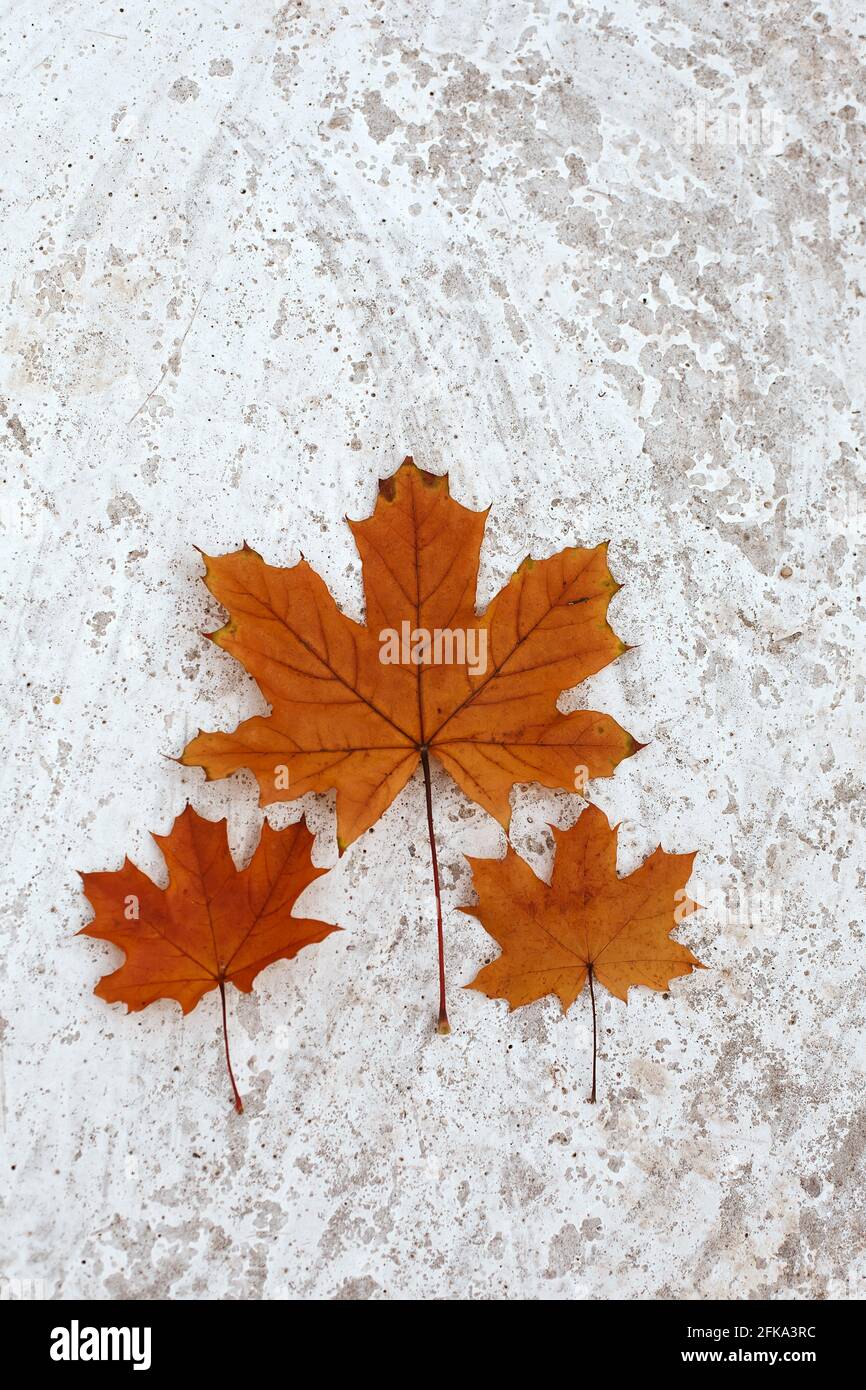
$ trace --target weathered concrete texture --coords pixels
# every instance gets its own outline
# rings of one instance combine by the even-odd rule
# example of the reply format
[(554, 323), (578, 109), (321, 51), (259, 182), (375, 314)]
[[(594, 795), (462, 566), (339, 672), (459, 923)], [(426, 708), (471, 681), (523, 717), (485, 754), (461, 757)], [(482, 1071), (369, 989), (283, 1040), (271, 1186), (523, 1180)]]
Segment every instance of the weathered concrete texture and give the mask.
[[(864, 1292), (863, 607), (864, 167), (863, 18), (854, 4), (700, 2), (288, 4), (266, 18), (251, 4), (36, 4), (5, 13), (3, 511), (7, 743), (4, 784), (4, 1275), (43, 1278), (58, 1294), (112, 1297), (525, 1298), (857, 1295)], [(434, 784), (446, 899), (453, 1037), (434, 1036), (434, 921), (420, 779), (337, 865), (330, 800), (278, 808), (275, 824), (308, 812), (329, 875), (304, 904), (348, 929), (232, 998), (234, 1047), (247, 1116), (231, 1112), (213, 994), (186, 1020), (167, 1002), (132, 1017), (91, 995), (118, 952), (74, 935), (89, 915), (74, 871), (136, 863), (161, 873), (150, 830), (165, 832), (185, 802), (228, 821), (236, 854), (249, 854), (262, 819), (248, 775), (211, 785), (170, 761), (197, 727), (226, 729), (264, 706), (251, 680), (199, 634), (219, 624), (193, 543), (217, 553), (247, 541), (275, 563), (307, 555), (351, 614), (362, 613), (357, 557), (342, 517), (368, 514), (377, 482), (410, 451), (472, 507), (494, 503), (482, 565), (482, 603), (524, 556), (611, 537), (615, 627), (636, 649), (567, 699), (608, 710), (649, 746), (590, 794), (622, 826), (622, 872), (653, 848), (700, 851), (693, 891), (709, 905), (681, 933), (712, 968), (659, 993), (601, 1002), (600, 1104), (587, 1106), (590, 1017), (586, 998), (564, 1020), (549, 999), (517, 1013), (460, 989), (493, 950), (478, 923), (455, 910), (470, 892), (464, 855), (502, 852), (503, 833), (440, 775)], [(571, 823), (581, 799), (524, 788), (515, 793), (514, 845), (540, 870), (551, 864), (550, 822)], [(735, 108), (752, 124), (719, 128)]]

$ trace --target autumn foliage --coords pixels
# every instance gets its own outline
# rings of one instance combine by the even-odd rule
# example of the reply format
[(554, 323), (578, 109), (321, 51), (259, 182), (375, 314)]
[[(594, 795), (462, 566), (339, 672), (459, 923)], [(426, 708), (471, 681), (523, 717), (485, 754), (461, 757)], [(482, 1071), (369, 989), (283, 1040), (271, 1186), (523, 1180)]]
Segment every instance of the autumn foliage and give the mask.
[(569, 831), (552, 827), (557, 851), (549, 886), (509, 845), (504, 860), (469, 858), (479, 903), (461, 910), (476, 917), (501, 947), (501, 956), (481, 969), (469, 988), (506, 1000), (512, 1010), (550, 994), (557, 997), (566, 1013), (589, 981), (591, 992), (596, 981), (626, 1003), (629, 988), (638, 984), (665, 991), (673, 979), (703, 967), (688, 947), (673, 939), (670, 933), (698, 907), (685, 893), (695, 854), (667, 854), (659, 847), (636, 871), (621, 879), (616, 870), (617, 836), (600, 810), (590, 805)]
[[(476, 586), (487, 513), (469, 510), (450, 497), (448, 478), (420, 470), (410, 457), (381, 484), (372, 517), (349, 523), (360, 555), (366, 611), (363, 623), (347, 617), (305, 558), (286, 568), (270, 565), (250, 547), (205, 560), (205, 581), (229, 618), (210, 638), (254, 676), (270, 709), (227, 732), (198, 732), (179, 759), (214, 780), (248, 768), (256, 778), (262, 805), (335, 790), (339, 853), (375, 824), (421, 766), (436, 907), (439, 968), (439, 1032), (448, 1032), (443, 919), (430, 762), (436, 759), (465, 795), (509, 829), (511, 791), (520, 782), (581, 793), (591, 778), (608, 776), (641, 746), (610, 715), (586, 710), (562, 713), (557, 699), (627, 651), (607, 620), (608, 605), (619, 589), (607, 565), (607, 546), (569, 547), (545, 559), (526, 558), (482, 614), (476, 611)], [(227, 1061), (237, 1108), (242, 1109), (229, 1057), (225, 985), (248, 992), (261, 969), (323, 939), (337, 926), (292, 915), (297, 897), (324, 871), (311, 864), (312, 837), (303, 822), (278, 832), (266, 825), (249, 866), (238, 872), (229, 851), (224, 823), (206, 822), (187, 807), (167, 836), (155, 837), (165, 857), (169, 881), (164, 891), (127, 860), (120, 871), (84, 874), (84, 890), (97, 915), (83, 933), (119, 945), (127, 959), (95, 987), (100, 997), (138, 1011), (161, 997), (176, 1000), (186, 1014), (211, 990), (219, 990)], [(590, 806), (570, 831), (555, 830), (557, 853), (550, 885), (539, 879), (509, 845), (504, 860), (470, 859), (479, 902), (464, 910), (476, 916), (502, 949), (468, 986), (517, 1008), (552, 993), (566, 1012), (588, 982), (596, 1037), (595, 984), (624, 999), (634, 984), (661, 990), (702, 963), (670, 933), (696, 906), (684, 895), (694, 856), (656, 852), (624, 879), (616, 873), (616, 835), (601, 812)]]
[[(305, 888), (326, 871), (311, 864), (312, 835), (303, 821), (277, 832), (265, 823), (258, 847), (245, 870), (238, 872), (229, 851), (225, 821), (210, 822), (187, 807), (166, 836), (152, 836), (162, 851), (170, 879), (164, 891), (127, 859), (119, 871), (82, 874), (83, 890), (97, 914), (82, 933), (114, 943), (127, 954), (121, 967), (100, 980), (94, 992), (109, 1003), (120, 1001), (133, 1013), (162, 998), (177, 1000), (185, 1014), (192, 1010), (207, 992), (219, 988), (225, 1025), (225, 986), (228, 981), (243, 992), (250, 992), (257, 974), (274, 961), (293, 958), (302, 948), (321, 941), (338, 927), (324, 922), (292, 916), (293, 905)], [(242, 1108), (232, 1074), (226, 1034), (226, 1056), (238, 1110)]]
[[(441, 763), (465, 793), (509, 829), (511, 788), (518, 782), (574, 790), (575, 767), (586, 767), (589, 777), (607, 776), (639, 746), (609, 715), (583, 711), (563, 715), (555, 704), (562, 691), (586, 679), (627, 650), (606, 621), (607, 606), (619, 587), (609, 574), (605, 544), (592, 549), (569, 548), (545, 560), (526, 559), (480, 618), (474, 610), (479, 554), (487, 513), (469, 511), (450, 497), (447, 478), (423, 472), (408, 457), (394, 477), (382, 481), (373, 517), (350, 524), (362, 559), (367, 622), (359, 624), (341, 612), (323, 581), (304, 559), (288, 569), (271, 566), (250, 548), (206, 560), (206, 584), (231, 617), (211, 638), (255, 676), (272, 713), (247, 719), (231, 733), (201, 733), (183, 750), (182, 763), (203, 768), (210, 780), (247, 767), (256, 775), (263, 804), (335, 788), (339, 844), (342, 851), (381, 816), (415, 771), (425, 750)], [(473, 675), (466, 664), (390, 665), (380, 661), (381, 631), (399, 630), (405, 620), (413, 630), (477, 629), (486, 633), (487, 671)], [(289, 787), (281, 787), (275, 768), (287, 766)]]

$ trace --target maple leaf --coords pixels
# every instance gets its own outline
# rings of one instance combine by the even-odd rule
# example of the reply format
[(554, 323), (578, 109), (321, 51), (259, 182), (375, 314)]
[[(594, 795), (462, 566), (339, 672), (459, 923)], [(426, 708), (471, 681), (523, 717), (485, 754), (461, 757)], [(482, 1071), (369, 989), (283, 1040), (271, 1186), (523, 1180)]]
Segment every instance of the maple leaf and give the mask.
[(552, 827), (557, 850), (549, 886), (509, 845), (504, 860), (469, 858), (479, 904), (460, 909), (477, 918), (502, 948), (502, 955), (482, 968), (468, 988), (507, 1001), (512, 1010), (551, 994), (558, 996), (565, 1014), (589, 981), (593, 1020), (592, 1101), (596, 1092), (596, 1043), (595, 980), (626, 1003), (629, 987), (640, 985), (665, 991), (673, 979), (704, 967), (686, 946), (672, 939), (670, 933), (699, 906), (684, 893), (696, 854), (666, 854), (659, 846), (638, 870), (621, 879), (616, 872), (617, 832), (598, 808), (589, 806), (569, 831)]
[(229, 852), (226, 821), (213, 822), (199, 817), (188, 805), (166, 836), (153, 835), (163, 854), (170, 879), (164, 891), (127, 859), (120, 871), (83, 873), (83, 890), (97, 915), (80, 933), (114, 943), (126, 953), (125, 963), (98, 982), (94, 992), (109, 1003), (123, 1001), (133, 1013), (162, 998), (176, 999), (186, 1015), (208, 991), (219, 988), (227, 1067), (238, 1112), (243, 1109), (231, 1066), (228, 1039), (225, 985), (230, 981), (242, 992), (250, 992), (257, 974), (274, 961), (293, 958), (304, 947), (321, 941), (339, 927), (317, 920), (293, 917), (290, 910), (304, 889), (327, 871), (313, 866), (311, 858), (312, 834), (303, 821), (276, 832), (266, 822), (258, 845), (246, 869), (238, 871)]
[[(421, 471), (409, 457), (392, 477), (381, 482), (373, 517), (350, 524), (362, 561), (367, 623), (359, 624), (341, 612), (321, 578), (303, 558), (289, 569), (270, 566), (250, 547), (205, 561), (207, 586), (231, 616), (210, 638), (254, 675), (272, 712), (245, 720), (231, 733), (198, 733), (181, 755), (183, 765), (202, 767), (210, 780), (248, 767), (257, 779), (263, 804), (335, 788), (340, 853), (380, 817), (422, 762), (437, 909), (440, 967), (440, 1029), (447, 1032), (440, 891), (431, 813), (430, 755), (437, 759), (465, 793), (509, 829), (511, 788), (530, 781), (575, 791), (577, 778), (606, 776), (641, 746), (609, 716), (589, 711), (562, 714), (556, 699), (627, 650), (606, 621), (607, 606), (619, 587), (608, 570), (605, 544), (591, 549), (569, 548), (541, 562), (527, 557), (480, 618), (474, 611), (479, 555), (487, 513), (468, 510), (450, 497), (447, 477)], [(399, 656), (395, 661), (388, 633), (398, 637)], [(443, 633), (437, 661), (434, 640)]]

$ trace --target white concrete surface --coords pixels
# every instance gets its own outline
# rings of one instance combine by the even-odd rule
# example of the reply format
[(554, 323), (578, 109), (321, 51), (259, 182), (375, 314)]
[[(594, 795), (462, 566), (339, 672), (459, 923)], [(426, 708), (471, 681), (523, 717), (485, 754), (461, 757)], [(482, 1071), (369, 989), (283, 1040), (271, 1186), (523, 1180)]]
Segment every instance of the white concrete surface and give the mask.
[[(2, 1277), (41, 1279), (56, 1296), (385, 1298), (850, 1297), (865, 1292), (863, 719), (864, 19), (855, 4), (559, 2), (302, 4), (28, 3), (3, 6), (3, 619), (4, 623)], [(215, 993), (185, 1020), (170, 1002), (130, 1017), (91, 994), (119, 953), (74, 934), (88, 918), (75, 870), (118, 868), (126, 852), (157, 876), (161, 863), (148, 831), (165, 832), (185, 802), (228, 821), (239, 860), (251, 851), (261, 819), (250, 777), (210, 785), (170, 761), (197, 727), (228, 728), (263, 705), (246, 673), (198, 635), (219, 622), (193, 543), (215, 553), (247, 541), (276, 564), (308, 556), (352, 615), (362, 612), (357, 558), (342, 516), (368, 514), (377, 484), (410, 451), (470, 506), (494, 505), (482, 565), (482, 603), (524, 556), (611, 537), (615, 628), (638, 648), (568, 698), (609, 711), (649, 746), (590, 794), (622, 826), (622, 871), (654, 847), (701, 851), (693, 890), (710, 905), (682, 933), (711, 969), (657, 994), (603, 1000), (599, 1105), (586, 1105), (590, 1016), (585, 998), (563, 1019), (550, 999), (516, 1014), (461, 989), (491, 950), (478, 923), (455, 910), (469, 892), (464, 855), (501, 852), (502, 832), (440, 776), (434, 790), (445, 886), (453, 1036), (434, 1036), (435, 937), (420, 776), (338, 865), (328, 798), (278, 809), (273, 822), (308, 813), (330, 874), (305, 902), (347, 929), (232, 998), (234, 1052), (248, 1113), (234, 1116), (224, 1076)], [(540, 869), (550, 864), (548, 822), (571, 823), (581, 799), (524, 788), (515, 793), (514, 845)]]

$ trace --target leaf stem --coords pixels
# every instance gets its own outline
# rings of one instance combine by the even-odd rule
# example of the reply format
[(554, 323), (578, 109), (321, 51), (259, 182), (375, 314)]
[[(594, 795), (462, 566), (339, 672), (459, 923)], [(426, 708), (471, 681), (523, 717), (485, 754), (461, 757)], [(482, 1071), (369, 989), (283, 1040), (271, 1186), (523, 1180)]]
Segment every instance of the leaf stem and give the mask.
[(437, 1027), (437, 1032), (441, 1034), (449, 1034), (451, 1030), (447, 1015), (444, 949), (444, 939), (440, 884), (433, 818), (431, 777), (428, 751), (426, 745), (421, 747), (421, 758), (424, 776), (429, 841), (431, 853), (433, 879), (437, 911), (437, 930), (439, 973), (439, 1013)]
[(592, 1085), (589, 1103), (596, 1104), (596, 1070), (597, 1048), (597, 1030), (596, 1007), (593, 980), (593, 968), (590, 962), (588, 969), (589, 986), (592, 1010), (593, 1034), (592, 1077)]
[(227, 1068), (234, 1096), (235, 1108), (238, 1114), (243, 1113), (244, 1107), (236, 1084), (231, 1062), (229, 1047), (227, 1022), (225, 984), (223, 979), (218, 980), (221, 1002), (222, 1020)]

